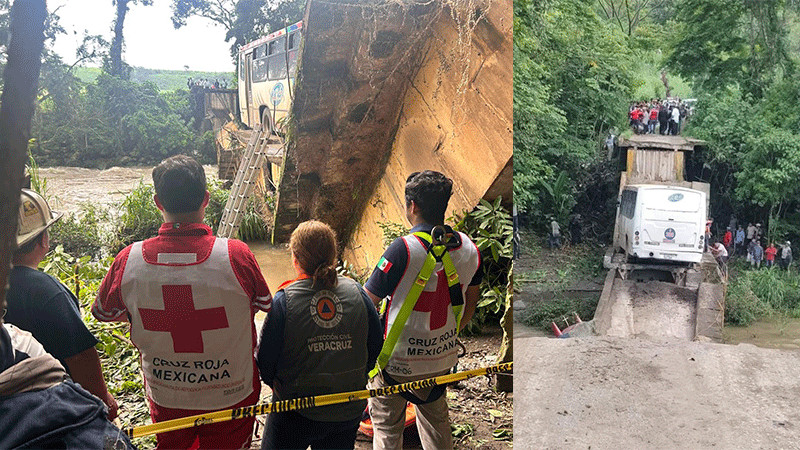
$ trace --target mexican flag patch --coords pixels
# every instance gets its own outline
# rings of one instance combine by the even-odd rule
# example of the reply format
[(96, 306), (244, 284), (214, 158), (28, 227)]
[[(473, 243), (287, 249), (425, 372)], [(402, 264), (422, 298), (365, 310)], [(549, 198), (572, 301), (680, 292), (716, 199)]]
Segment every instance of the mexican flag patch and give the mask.
[(378, 269), (387, 274), (392, 266), (392, 263), (387, 260), (383, 257), (382, 256), (377, 265)]

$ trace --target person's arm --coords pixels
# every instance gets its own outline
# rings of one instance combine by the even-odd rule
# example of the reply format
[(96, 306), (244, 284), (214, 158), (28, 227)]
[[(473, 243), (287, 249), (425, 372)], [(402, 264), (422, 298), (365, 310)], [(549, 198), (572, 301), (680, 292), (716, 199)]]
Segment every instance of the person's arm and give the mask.
[(80, 353), (65, 359), (66, 364), (73, 380), (88, 391), (102, 400), (107, 406), (109, 410), (107, 419), (112, 420), (117, 417), (118, 411), (118, 405), (115, 399), (108, 391), (103, 375), (98, 353), (93, 345)]
[(362, 296), (366, 310), (367, 310), (368, 322), (367, 348), (368, 352), (367, 369), (369, 371), (374, 367), (383, 345), (383, 331), (377, 311), (373, 305), (374, 297), (362, 289)]
[(128, 321), (128, 313), (127, 308), (122, 299), (121, 294), (121, 284), (125, 266), (132, 247), (133, 246), (129, 246), (124, 249), (116, 256), (112, 265), (103, 280), (91, 309), (92, 315), (98, 320), (106, 322), (117, 321), (124, 322)]
[(364, 286), (365, 291), (376, 307), (384, 297), (392, 294), (399, 283), (403, 275), (408, 264), (408, 251), (405, 242), (402, 238), (396, 238), (386, 250)]
[(272, 296), (255, 257), (245, 243), (241, 241), (230, 239), (228, 243), (229, 252), (237, 279), (242, 287), (251, 299), (252, 306), (264, 312), (269, 312), (272, 305)]
[(460, 331), (468, 324), (475, 312), (480, 295), (480, 285), (472, 285), (467, 288), (465, 295), (465, 304), (460, 325)]
[(272, 301), (272, 306), (267, 319), (262, 326), (259, 346), (257, 352), (257, 365), (261, 378), (267, 385), (272, 386), (276, 371), (278, 361), (284, 345), (286, 310), (285, 296), (283, 291), (278, 291)]
[(369, 299), (372, 301), (375, 310), (377, 308), (380, 303), (382, 299), (365, 288), (364, 290)]

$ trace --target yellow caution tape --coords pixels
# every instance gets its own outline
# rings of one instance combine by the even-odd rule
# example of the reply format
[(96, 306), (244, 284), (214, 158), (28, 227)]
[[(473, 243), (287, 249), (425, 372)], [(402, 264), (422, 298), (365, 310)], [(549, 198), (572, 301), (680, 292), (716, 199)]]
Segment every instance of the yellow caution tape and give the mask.
[(218, 411), (199, 415), (185, 417), (137, 427), (124, 429), (125, 434), (133, 438), (194, 427), (207, 424), (218, 423), (238, 419), (253, 417), (274, 412), (283, 412), (356, 401), (373, 397), (393, 395), (400, 393), (440, 385), (449, 384), (479, 376), (486, 375), (511, 372), (513, 368), (513, 361), (487, 367), (461, 372), (374, 389), (322, 395), (280, 401), (272, 403), (262, 403), (251, 406)]

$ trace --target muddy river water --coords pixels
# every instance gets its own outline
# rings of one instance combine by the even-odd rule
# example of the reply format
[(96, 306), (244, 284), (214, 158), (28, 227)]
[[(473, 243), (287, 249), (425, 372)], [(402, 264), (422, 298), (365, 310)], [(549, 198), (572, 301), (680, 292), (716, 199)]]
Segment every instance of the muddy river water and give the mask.
[(726, 326), (723, 331), (724, 342), (732, 344), (745, 343), (749, 343), (761, 347), (783, 349), (800, 349), (800, 319), (788, 318), (768, 318), (758, 320), (746, 327), (732, 326)]
[[(89, 202), (111, 209), (118, 203), (141, 182), (152, 184), (151, 172), (153, 167), (115, 167), (104, 170), (73, 167), (49, 167), (40, 169), (39, 176), (47, 180), (47, 189), (53, 209), (69, 213), (79, 213), (82, 204)], [(261, 242), (249, 242), (248, 245), (255, 255), (270, 289), (274, 293), (280, 284), (295, 277), (288, 249), (284, 246), (274, 246)], [(216, 178), (217, 170), (216, 166), (206, 165), (204, 168), (208, 179)]]

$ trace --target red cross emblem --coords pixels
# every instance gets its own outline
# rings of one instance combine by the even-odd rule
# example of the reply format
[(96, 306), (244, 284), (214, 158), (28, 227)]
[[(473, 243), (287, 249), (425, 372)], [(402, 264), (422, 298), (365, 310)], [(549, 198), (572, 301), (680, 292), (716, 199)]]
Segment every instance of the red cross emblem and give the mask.
[(228, 322), (224, 307), (219, 307), (197, 310), (194, 305), (191, 285), (163, 285), (162, 290), (164, 305), (164, 310), (144, 308), (138, 308), (144, 329), (151, 331), (169, 332), (172, 338), (175, 353), (202, 353), (204, 349), (202, 331), (228, 328)]
[(438, 279), (436, 291), (431, 292), (427, 291), (423, 291), (420, 295), (413, 309), (415, 311), (430, 313), (430, 319), (429, 326), (432, 331), (443, 327), (447, 324), (448, 310), (450, 307), (448, 282), (443, 270), (437, 273)]

